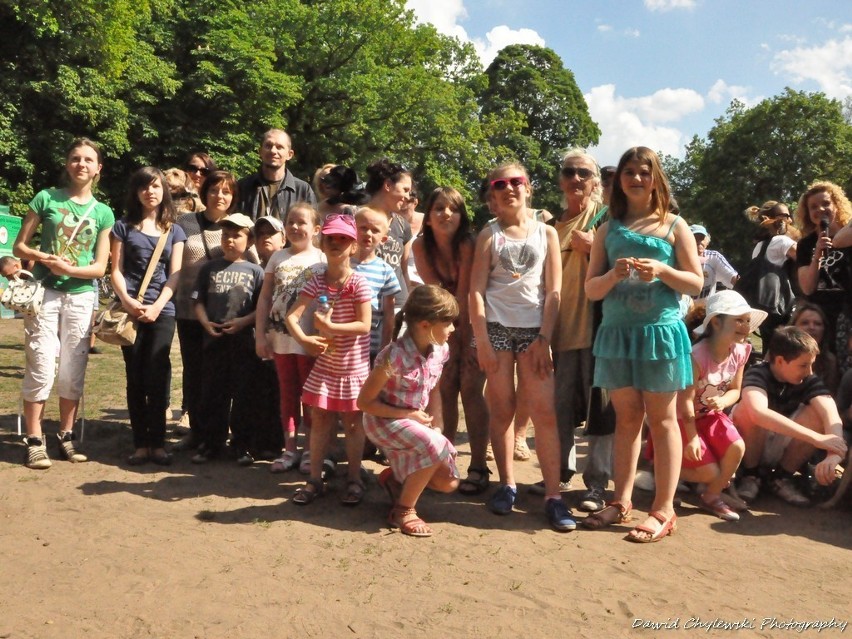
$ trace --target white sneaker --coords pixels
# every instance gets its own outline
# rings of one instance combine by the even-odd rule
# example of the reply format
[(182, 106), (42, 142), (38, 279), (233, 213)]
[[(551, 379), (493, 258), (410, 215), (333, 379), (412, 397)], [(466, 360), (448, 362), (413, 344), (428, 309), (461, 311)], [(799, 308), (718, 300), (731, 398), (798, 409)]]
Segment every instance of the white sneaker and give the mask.
[(770, 487), (774, 494), (789, 504), (799, 507), (806, 507), (811, 505), (810, 499), (803, 494), (795, 485), (793, 480), (787, 477), (781, 477), (771, 480)]
[(27, 446), (27, 458), (25, 463), (26, 467), (33, 469), (46, 469), (51, 468), (52, 464), (47, 454), (46, 447), (43, 439), (32, 437), (34, 438), (25, 438), (24, 441)]
[(60, 454), (66, 459), (71, 462), (76, 463), (86, 462), (88, 458), (83, 453), (79, 451), (75, 444), (76, 438), (75, 434), (71, 431), (63, 433), (58, 433), (57, 436), (60, 446)]
[(760, 492), (761, 485), (761, 481), (759, 477), (752, 475), (746, 475), (739, 479), (736, 486), (736, 491), (740, 499), (748, 503), (754, 500)]

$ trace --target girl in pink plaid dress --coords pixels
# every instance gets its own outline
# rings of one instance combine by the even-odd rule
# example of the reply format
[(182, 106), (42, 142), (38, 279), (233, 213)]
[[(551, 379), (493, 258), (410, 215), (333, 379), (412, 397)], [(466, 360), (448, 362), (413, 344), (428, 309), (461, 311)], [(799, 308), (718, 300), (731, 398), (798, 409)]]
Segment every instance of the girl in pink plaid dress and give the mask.
[(417, 514), (415, 506), (425, 487), (442, 492), (453, 492), (459, 484), (455, 461), (457, 450), (439, 430), (431, 426), (433, 419), (425, 410), (433, 392), (438, 393), (437, 384), (449, 353), (447, 341), (454, 329), (453, 322), (458, 316), (458, 303), (452, 295), (438, 286), (424, 285), (412, 290), (402, 310), (408, 329), (403, 337), (385, 347), (377, 357), (374, 368), (364, 385), (358, 399), (358, 406), (364, 413), (364, 427), (367, 437), (387, 455), (390, 466), (381, 473), (379, 481), (391, 497), (392, 505), (387, 521), (394, 527), (399, 527), (404, 534), (419, 537), (432, 536), (432, 530)]

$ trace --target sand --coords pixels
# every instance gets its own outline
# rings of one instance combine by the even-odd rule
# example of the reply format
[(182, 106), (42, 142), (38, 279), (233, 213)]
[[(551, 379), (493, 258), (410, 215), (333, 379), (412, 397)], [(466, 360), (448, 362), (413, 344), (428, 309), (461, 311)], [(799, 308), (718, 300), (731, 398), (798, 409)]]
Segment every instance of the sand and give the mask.
[[(641, 545), (624, 542), (627, 525), (596, 532), (555, 533), (545, 523), (541, 498), (527, 494), (526, 487), (540, 478), (536, 460), (515, 463), (521, 485), (516, 512), (506, 518), (493, 515), (484, 507), (484, 497), (426, 494), (418, 510), (437, 533), (430, 539), (409, 538), (386, 527), (387, 497), (372, 479), (364, 504), (354, 509), (339, 505), (344, 473), (332, 482), (328, 494), (308, 507), (298, 507), (289, 500), (304, 478), (296, 472), (273, 476), (264, 462), (244, 469), (227, 460), (196, 467), (181, 453), (172, 467), (128, 467), (123, 460), (131, 451), (130, 429), (119, 405), (91, 413), (86, 432), (87, 464), (58, 461), (47, 471), (28, 470), (22, 464), (24, 448), (15, 432), (15, 402), (6, 401), (0, 423), (0, 534), (3, 562), (0, 572), (0, 638), (86, 638), (492, 637), (660, 637), (680, 633), (736, 637), (838, 636), (839, 627), (818, 630), (779, 624), (852, 620), (848, 576), (852, 560), (852, 513), (847, 505), (835, 511), (793, 508), (767, 495), (739, 523), (726, 523), (698, 510), (688, 499), (679, 510), (679, 531), (659, 544)], [(19, 367), (2, 366), (4, 398), (19, 381)], [(636, 517), (643, 517), (650, 505), (650, 494), (636, 490)], [(574, 506), (584, 486), (577, 476), (565, 498)], [(470, 455), (462, 433), (459, 467), (466, 470)], [(113, 391), (121, 390), (123, 371), (115, 370)], [(0, 332), (10, 335), (10, 323), (3, 321)], [(381, 468), (369, 461), (366, 466), (376, 475)], [(708, 623), (745, 626), (707, 628)], [(45, 426), (52, 438), (56, 421)], [(586, 443), (579, 441), (580, 463)]]

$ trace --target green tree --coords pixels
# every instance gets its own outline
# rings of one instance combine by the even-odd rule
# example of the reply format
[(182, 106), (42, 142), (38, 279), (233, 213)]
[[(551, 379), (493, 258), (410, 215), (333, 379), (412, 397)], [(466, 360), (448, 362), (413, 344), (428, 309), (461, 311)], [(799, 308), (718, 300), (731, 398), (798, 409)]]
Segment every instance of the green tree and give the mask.
[(827, 179), (849, 188), (852, 184), (852, 126), (844, 118), (841, 103), (820, 93), (797, 92), (787, 88), (783, 94), (769, 98), (750, 108), (735, 100), (703, 140), (696, 137), (688, 146), (684, 161), (670, 166), (675, 194), (687, 220), (704, 222), (713, 238), (714, 245), (742, 268), (750, 256), (754, 230), (741, 213), (749, 206), (769, 200), (778, 200), (789, 204), (793, 210), (799, 196), (814, 179)]
[[(93, 0), (65, 3), (31, 0), (16, 2), (2, 0), (0, 8), (0, 125), (0, 198), (11, 201), (18, 213), (36, 189), (57, 183), (66, 146), (76, 136), (96, 137), (109, 157), (130, 154), (132, 133), (150, 129), (148, 106), (172, 94), (177, 86), (171, 65), (156, 55), (149, 37), (154, 12), (171, 4), (165, 0)], [(112, 166), (106, 163), (104, 182), (112, 185)]]
[(526, 165), (536, 191), (535, 201), (537, 206), (557, 211), (561, 209), (557, 178), (561, 154), (573, 145), (586, 147), (598, 143), (601, 131), (589, 115), (587, 105), (571, 71), (565, 68), (560, 57), (552, 49), (531, 45), (510, 45), (499, 52), (485, 72), (489, 84), (480, 97), (483, 121), (488, 125), (489, 141), (496, 152), (496, 161), (515, 159)]

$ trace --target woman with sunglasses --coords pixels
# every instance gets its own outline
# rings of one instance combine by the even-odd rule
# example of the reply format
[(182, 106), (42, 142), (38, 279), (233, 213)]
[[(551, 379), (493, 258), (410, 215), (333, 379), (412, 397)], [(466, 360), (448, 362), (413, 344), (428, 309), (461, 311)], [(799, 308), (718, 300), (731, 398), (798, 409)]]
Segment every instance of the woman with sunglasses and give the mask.
[(399, 213), (408, 199), (412, 188), (412, 177), (409, 171), (401, 165), (384, 158), (374, 162), (367, 167), (368, 178), (365, 189), (370, 198), (369, 207), (387, 214), (390, 223), (387, 240), (380, 246), (378, 253), (394, 270), (402, 290), (397, 296), (395, 305), (398, 310), (404, 304), (411, 286), (407, 269), (413, 236), (411, 226)]
[[(494, 168), (488, 176), (493, 210), (497, 217), (486, 225), (477, 238), (471, 277), (469, 308), (479, 364), (488, 381), (489, 430), (501, 484), (487, 505), (494, 514), (509, 515), (518, 496), (513, 471), (513, 432), (510, 426), (519, 405), (531, 419), (536, 429), (537, 453), (545, 486), (545, 511), (550, 524), (557, 531), (572, 531), (577, 525), (562, 500), (559, 488), (559, 442), (554, 405), (554, 380), (550, 344), (558, 311), (561, 274), (559, 243), (555, 229), (530, 218), (527, 205), (530, 192), (528, 175), (522, 164), (510, 163)], [(518, 383), (515, 387), (516, 366)]]
[(188, 156), (184, 169), (188, 176), (192, 184), (195, 193), (200, 193), (205, 178), (213, 171), (219, 170), (217, 165), (207, 153), (201, 152), (194, 152)]
[(183, 368), (182, 378), (183, 404), (189, 415), (190, 434), (174, 446), (175, 450), (192, 449), (201, 443), (199, 422), (201, 394), (201, 350), (205, 332), (194, 313), (191, 294), (200, 270), (205, 263), (222, 256), (220, 220), (236, 210), (238, 199), (237, 181), (230, 172), (217, 170), (210, 173), (204, 182), (199, 195), (206, 208), (202, 213), (195, 212), (182, 215), (177, 219), (177, 225), (181, 227), (186, 235), (179, 284), (175, 297), (177, 328)]
[(553, 337), (556, 398), (555, 402), (560, 443), (560, 488), (565, 491), (576, 470), (576, 454), (574, 448), (574, 431), (585, 420), (589, 446), (586, 468), (583, 475), (587, 490), (581, 497), (580, 509), (593, 512), (604, 508), (603, 496), (611, 473), (612, 434), (601, 416), (591, 411), (587, 420), (593, 368), (592, 345), (594, 329), (594, 308), (584, 289), (591, 248), (597, 227), (601, 224), (608, 208), (603, 202), (600, 172), (596, 160), (580, 148), (572, 148), (564, 155), (558, 184), (563, 193), (563, 212), (555, 224), (560, 246), (562, 277), (559, 312)]

